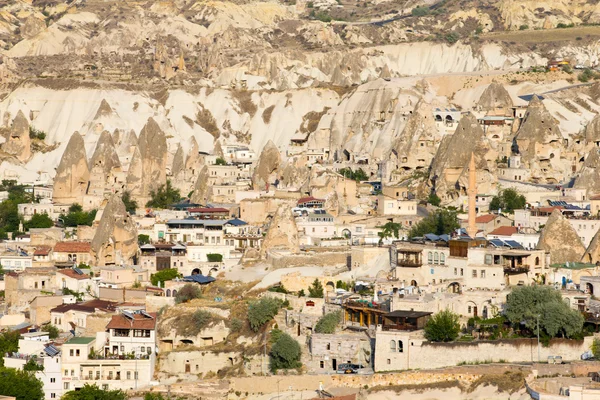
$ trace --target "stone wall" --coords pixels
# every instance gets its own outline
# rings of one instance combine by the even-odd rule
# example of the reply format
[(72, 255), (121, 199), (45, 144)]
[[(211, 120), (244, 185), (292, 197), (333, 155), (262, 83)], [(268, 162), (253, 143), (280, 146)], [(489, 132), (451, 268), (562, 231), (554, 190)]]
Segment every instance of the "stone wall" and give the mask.
[(151, 312), (155, 312), (159, 311), (162, 307), (167, 306), (175, 306), (175, 297), (156, 296), (153, 294), (147, 294), (145, 302), (146, 306), (146, 311)]
[(146, 303), (146, 292), (144, 289), (106, 288), (99, 288), (99, 298), (102, 300), (121, 302)]
[(232, 366), (241, 360), (240, 354), (233, 352), (228, 352), (218, 353), (207, 351), (175, 351), (160, 356), (159, 369), (159, 374), (178, 375), (192, 375), (205, 374), (209, 372), (218, 373), (221, 369)]
[[(376, 335), (375, 362), (375, 371), (393, 371), (410, 369), (439, 368), (457, 365), (461, 363), (506, 362), (530, 362), (537, 361), (538, 355), (536, 339), (517, 339), (489, 341), (442, 343), (432, 343), (407, 332), (378, 331)], [(540, 360), (547, 360), (548, 356), (562, 356), (563, 360), (567, 361), (580, 359), (581, 354), (590, 349), (594, 337), (586, 337), (583, 341), (554, 339), (547, 348), (540, 344)], [(391, 341), (395, 341), (395, 351), (392, 350)]]
[(313, 266), (329, 266), (339, 264), (346, 264), (349, 253), (348, 251), (334, 252), (322, 252), (311, 254), (312, 253), (299, 254), (295, 255), (291, 254), (278, 253), (273, 251), (268, 251), (268, 261), (276, 268), (285, 268), (310, 265)]

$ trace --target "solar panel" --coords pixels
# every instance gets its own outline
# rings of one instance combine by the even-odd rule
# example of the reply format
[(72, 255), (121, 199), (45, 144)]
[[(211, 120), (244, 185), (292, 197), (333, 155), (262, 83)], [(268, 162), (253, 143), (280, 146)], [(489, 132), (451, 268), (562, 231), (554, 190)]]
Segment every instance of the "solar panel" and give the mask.
[(439, 239), (445, 242), (448, 242), (450, 238), (449, 235), (445, 234), (439, 236)]
[(52, 345), (49, 345), (43, 349), (48, 356), (53, 357), (59, 354), (60, 352), (56, 347)]
[(517, 242), (513, 240), (508, 240), (504, 242), (509, 246), (514, 249), (522, 249), (523, 247), (522, 245)]
[(146, 317), (149, 318), (153, 319), (153, 316), (148, 313), (144, 310), (141, 310), (140, 313), (141, 314)]
[(72, 269), (74, 270), (74, 272), (80, 275), (84, 275), (83, 274), (82, 270), (76, 267)]
[(122, 313), (124, 316), (128, 318), (133, 320), (134, 318), (133, 314), (129, 311), (123, 310)]
[(504, 247), (505, 243), (501, 240), (497, 239), (493, 239), (489, 241), (493, 246), (498, 247)]
[(425, 234), (424, 237), (428, 240), (432, 241), (436, 241), (440, 239), (439, 238), (437, 235), (433, 234)]

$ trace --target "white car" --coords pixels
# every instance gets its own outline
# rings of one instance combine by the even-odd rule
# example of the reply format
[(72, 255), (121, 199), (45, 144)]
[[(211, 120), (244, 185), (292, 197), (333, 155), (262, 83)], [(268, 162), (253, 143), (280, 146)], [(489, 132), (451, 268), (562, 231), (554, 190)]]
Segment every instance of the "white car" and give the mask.
[(586, 69), (586, 67), (584, 65), (578, 64), (573, 68), (578, 69)]

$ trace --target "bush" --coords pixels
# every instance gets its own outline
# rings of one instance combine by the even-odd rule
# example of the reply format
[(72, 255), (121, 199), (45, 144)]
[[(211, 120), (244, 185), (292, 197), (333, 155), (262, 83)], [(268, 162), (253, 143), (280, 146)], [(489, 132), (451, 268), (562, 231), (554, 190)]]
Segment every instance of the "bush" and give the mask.
[(171, 269), (167, 269), (161, 270), (151, 275), (151, 282), (154, 286), (158, 286), (166, 281), (172, 280), (176, 278), (181, 276), (177, 269), (169, 268)]
[(91, 400), (89, 399), (98, 400), (127, 400), (127, 396), (124, 391), (118, 390), (103, 390), (99, 388), (95, 385), (85, 384), (80, 390), (74, 391), (70, 391), (64, 394), (61, 400)]
[(138, 237), (138, 244), (140, 245), (149, 244), (150, 242), (150, 236), (145, 234), (139, 234)]
[(322, 333), (331, 334), (335, 333), (336, 328), (341, 320), (341, 311), (336, 311), (327, 314), (320, 318), (316, 324), (314, 329), (316, 333)]
[(430, 204), (434, 206), (439, 207), (441, 203), (441, 199), (440, 198), (437, 194), (433, 193), (431, 193), (426, 201)]
[(510, 188), (501, 191), (498, 195), (493, 197), (488, 209), (492, 210), (496, 210), (500, 209), (507, 212), (511, 213), (517, 209), (521, 209), (525, 208), (526, 202), (526, 198), (514, 189)]
[(58, 219), (61, 220), (66, 227), (75, 227), (83, 225), (91, 226), (96, 216), (97, 210), (92, 210), (88, 212), (84, 212), (81, 205), (76, 203), (70, 206), (68, 214), (61, 214)]
[(368, 180), (369, 178), (368, 176), (362, 168), (357, 169), (359, 170), (354, 171), (350, 168), (343, 168), (338, 171), (338, 173), (348, 179), (354, 180), (358, 182)]
[(447, 342), (455, 340), (458, 336), (460, 329), (459, 316), (451, 311), (449, 310), (443, 310), (429, 319), (426, 324), (424, 330), (425, 336), (429, 341), (436, 342)]
[(413, 8), (411, 12), (412, 16), (419, 17), (425, 16), (429, 14), (430, 12), (429, 8), (424, 6), (420, 6), (422, 7), (417, 7)]
[(524, 30), (528, 30), (529, 28), (530, 27), (526, 24), (522, 24), (524, 25), (520, 25), (519, 30), (523, 31)]
[(180, 190), (173, 188), (169, 179), (165, 185), (161, 185), (157, 190), (151, 190), (150, 193), (151, 200), (146, 203), (146, 206), (149, 207), (161, 209), (166, 209), (172, 204), (177, 202), (181, 200)]
[(221, 157), (218, 157), (215, 161), (215, 165), (227, 165), (227, 164), (226, 160)]
[(578, 80), (581, 82), (585, 83), (592, 79), (597, 79), (599, 75), (587, 67), (585, 70), (578, 75)]
[(222, 262), (223, 258), (223, 256), (222, 254), (214, 253), (208, 253), (207, 256), (207, 260), (210, 262)]
[(31, 372), (9, 368), (0, 367), (0, 394), (14, 397), (18, 400), (43, 400), (44, 398), (43, 383), (35, 377), (35, 375)]
[(213, 318), (212, 314), (210, 312), (203, 310), (196, 310), (192, 316), (192, 319), (195, 329), (198, 333), (207, 327), (208, 327)]
[(450, 33), (445, 36), (445, 40), (450, 44), (452, 44), (456, 43), (459, 39), (459, 38), (458, 34), (454, 33)]
[(323, 22), (327, 23), (332, 21), (332, 17), (325, 11), (320, 11), (315, 13), (314, 10), (313, 11), (311, 14), (314, 18), (322, 22)]
[(429, 233), (432, 233), (437, 235), (448, 234), (460, 227), (458, 220), (456, 211), (444, 209), (439, 209), (430, 214), (415, 225), (414, 224), (409, 233), (409, 237), (419, 237)]
[(136, 210), (138, 206), (137, 202), (131, 198), (131, 195), (129, 191), (125, 191), (122, 195), (122, 200), (125, 206), (126, 210), (129, 214), (135, 214)]
[(38, 228), (49, 228), (54, 226), (54, 223), (50, 217), (45, 213), (40, 214), (34, 214), (29, 221), (24, 222), (24, 227), (26, 230)]
[(32, 126), (30, 126), (29, 129), (29, 135), (31, 139), (33, 139), (44, 140), (46, 137), (46, 133), (40, 130), (39, 130)]
[(230, 325), (229, 327), (231, 332), (234, 333), (238, 332), (242, 329), (243, 325), (243, 322), (240, 320), (236, 318), (232, 318), (230, 321)]
[(175, 298), (175, 302), (178, 304), (187, 302), (193, 299), (201, 298), (201, 291), (199, 287), (195, 284), (187, 284), (182, 288), (180, 289)]
[(254, 332), (258, 332), (261, 327), (274, 318), (274, 317), (279, 311), (281, 304), (280, 300), (265, 297), (250, 303), (248, 310), (248, 319), (251, 328)]
[(43, 330), (49, 333), (49, 338), (52, 339), (56, 339), (59, 335), (59, 330), (56, 326), (49, 324), (44, 327)]
[(289, 369), (298, 368), (302, 365), (300, 361), (301, 355), (301, 349), (299, 343), (286, 333), (282, 333), (273, 346), (270, 353), (271, 363), (271, 370), (275, 373), (280, 369)]

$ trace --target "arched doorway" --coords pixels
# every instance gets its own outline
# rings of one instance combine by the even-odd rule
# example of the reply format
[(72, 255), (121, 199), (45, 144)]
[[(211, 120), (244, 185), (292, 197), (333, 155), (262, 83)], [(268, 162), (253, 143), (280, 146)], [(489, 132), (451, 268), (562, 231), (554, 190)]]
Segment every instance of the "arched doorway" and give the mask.
[(167, 297), (171, 297), (171, 290), (169, 289), (166, 290), (166, 295)]
[(349, 229), (344, 229), (342, 232), (342, 236), (347, 239), (350, 239), (351, 237), (351, 233)]
[(176, 297), (177, 293), (177, 290), (173, 290), (172, 292), (172, 296), (175, 297)]
[(460, 294), (461, 292), (461, 288), (460, 283), (456, 282), (453, 282), (448, 285), (448, 291), (451, 293)]
[(191, 275), (201, 275), (202, 273), (200, 269), (199, 268), (195, 268), (194, 270), (193, 268)]
[(488, 316), (488, 306), (486, 305), (485, 304), (482, 308), (482, 318), (484, 319), (486, 319), (490, 318)]
[(592, 284), (588, 282), (586, 282), (586, 293), (588, 293), (593, 296), (594, 294), (594, 288)]
[(334, 292), (335, 290), (335, 285), (332, 281), (328, 281), (326, 285), (326, 291), (329, 292)]
[(415, 280), (411, 280), (411, 281), (410, 285), (415, 287), (419, 286), (417, 284), (417, 281)]

